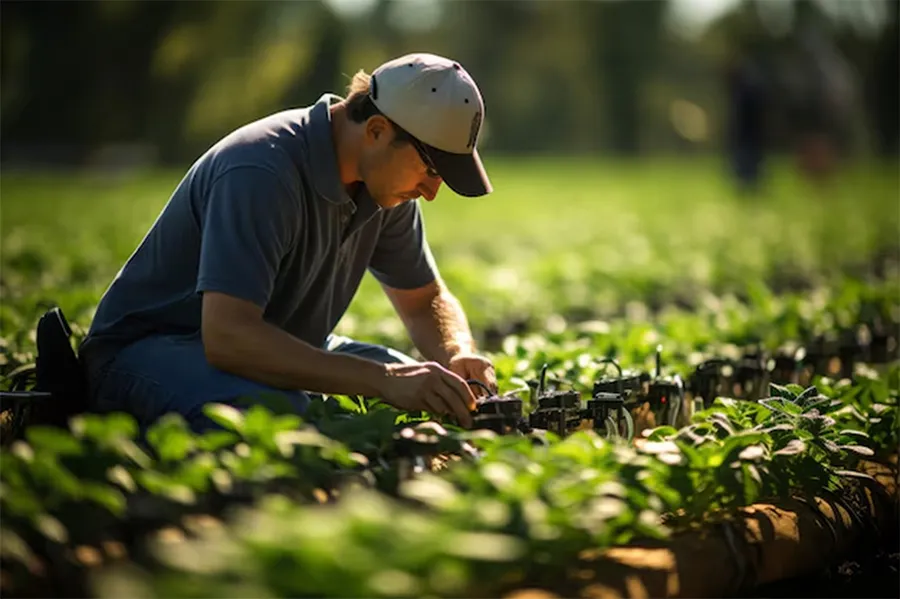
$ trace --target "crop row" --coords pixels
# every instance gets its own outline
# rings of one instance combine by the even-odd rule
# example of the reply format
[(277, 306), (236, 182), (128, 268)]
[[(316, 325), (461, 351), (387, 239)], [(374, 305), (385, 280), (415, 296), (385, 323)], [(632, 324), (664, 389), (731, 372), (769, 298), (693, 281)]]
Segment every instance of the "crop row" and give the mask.
[(679, 530), (723, 517), (732, 509), (766, 498), (842, 492), (854, 477), (855, 460), (897, 447), (899, 368), (883, 376), (857, 376), (853, 383), (816, 377), (814, 387), (770, 385), (771, 397), (750, 401), (722, 398), (692, 416), (690, 425), (649, 428), (632, 443), (584, 429), (560, 436), (553, 433), (500, 435), (488, 430), (469, 431), (411, 418), (379, 404), (357, 406), (345, 397), (316, 402), (306, 424), (297, 415), (277, 414), (259, 405), (244, 414), (226, 406), (208, 406), (223, 430), (198, 435), (191, 433), (176, 415), (164, 418), (140, 441), (133, 420), (123, 415), (79, 415), (67, 430), (30, 426), (23, 439), (0, 451), (3, 579), (9, 593), (27, 589), (38, 594), (83, 592), (103, 596), (149, 593), (168, 596), (396, 596), (482, 594), (558, 573), (581, 549), (611, 547), (639, 538), (663, 538)]

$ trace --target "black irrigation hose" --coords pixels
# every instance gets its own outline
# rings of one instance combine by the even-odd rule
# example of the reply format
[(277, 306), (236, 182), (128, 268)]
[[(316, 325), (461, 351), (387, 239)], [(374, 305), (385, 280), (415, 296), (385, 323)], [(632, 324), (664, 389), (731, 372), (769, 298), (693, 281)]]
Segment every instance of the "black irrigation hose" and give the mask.
[[(539, 377), (537, 392), (538, 396), (542, 395), (545, 391), (546, 387), (546, 378), (549, 367), (549, 364), (545, 362), (542, 367)], [(553, 379), (558, 380), (559, 379)]]
[(623, 370), (617, 361), (613, 358), (606, 357), (596, 361), (599, 364), (612, 364), (616, 369), (618, 374), (619, 390), (619, 394), (624, 397), (624, 385)]
[(466, 381), (469, 385), (473, 385), (481, 387), (487, 393), (488, 397), (495, 395), (484, 383), (476, 379), (470, 379)]
[(661, 356), (662, 346), (657, 344), (655, 360), (656, 377), (657, 379), (661, 377), (661, 371), (662, 373), (661, 364)]

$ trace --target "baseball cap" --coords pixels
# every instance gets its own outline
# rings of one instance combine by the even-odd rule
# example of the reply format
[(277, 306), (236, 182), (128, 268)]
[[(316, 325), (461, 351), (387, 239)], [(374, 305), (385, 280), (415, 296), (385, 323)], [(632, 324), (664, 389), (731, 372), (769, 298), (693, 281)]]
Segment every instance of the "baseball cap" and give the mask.
[(370, 94), (373, 102), (382, 113), (415, 138), (444, 182), (454, 191), (462, 196), (475, 197), (491, 193), (492, 186), (477, 149), (477, 145), (484, 117), (484, 101), (474, 80), (458, 62), (434, 54), (424, 53), (411, 53), (389, 61), (376, 68), (371, 75)]

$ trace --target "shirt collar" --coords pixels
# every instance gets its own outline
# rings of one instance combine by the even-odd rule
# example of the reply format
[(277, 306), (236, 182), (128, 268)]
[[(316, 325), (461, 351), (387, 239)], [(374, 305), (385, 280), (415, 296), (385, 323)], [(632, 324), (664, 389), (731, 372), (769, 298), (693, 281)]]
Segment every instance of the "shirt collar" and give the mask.
[(317, 193), (332, 204), (341, 205), (352, 201), (341, 180), (337, 161), (332, 128), (332, 117), (329, 109), (331, 105), (342, 100), (340, 96), (325, 93), (311, 108), (309, 118), (309, 154), (310, 176)]
[(347, 206), (355, 216), (351, 228), (355, 229), (361, 226), (381, 210), (368, 192), (365, 186), (361, 186), (355, 198), (351, 198), (341, 180), (338, 167), (334, 142), (330, 106), (342, 100), (339, 96), (326, 93), (312, 106), (309, 117), (309, 173), (317, 194), (334, 205)]

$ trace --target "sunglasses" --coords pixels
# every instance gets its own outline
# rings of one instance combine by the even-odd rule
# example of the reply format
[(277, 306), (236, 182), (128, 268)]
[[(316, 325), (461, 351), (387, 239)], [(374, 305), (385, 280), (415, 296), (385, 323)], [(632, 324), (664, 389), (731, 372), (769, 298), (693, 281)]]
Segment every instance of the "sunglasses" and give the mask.
[(410, 140), (426, 167), (426, 174), (432, 178), (437, 178), (440, 176), (435, 167), (433, 162), (421, 143), (414, 137), (410, 136)]

